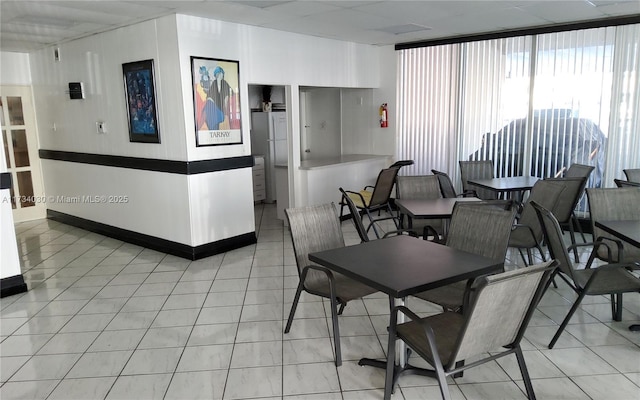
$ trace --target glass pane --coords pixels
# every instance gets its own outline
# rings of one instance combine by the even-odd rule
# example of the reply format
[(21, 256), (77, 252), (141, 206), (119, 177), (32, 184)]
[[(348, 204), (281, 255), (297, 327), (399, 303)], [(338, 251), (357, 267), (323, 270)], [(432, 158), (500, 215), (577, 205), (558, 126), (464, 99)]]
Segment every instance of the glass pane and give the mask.
[(4, 117), (3, 102), (1, 96), (0, 99), (0, 123), (4, 128), (5, 124)]
[(16, 209), (15, 195), (13, 187), (13, 185), (10, 189), (10, 195), (12, 207), (12, 209)]
[(31, 171), (26, 171), (17, 173), (18, 187), (20, 191), (20, 202), (22, 208), (28, 207), (35, 206), (34, 197), (34, 193), (31, 175)]
[(7, 169), (11, 168), (9, 156), (9, 152), (7, 139), (7, 135), (6, 131), (3, 130), (2, 132), (2, 136), (4, 147), (5, 156)]
[(30, 165), (29, 160), (27, 141), (26, 132), (25, 130), (13, 130), (12, 133), (12, 139), (14, 155), (15, 163), (15, 167), (25, 167)]
[(21, 97), (7, 97), (7, 106), (8, 106), (10, 125), (24, 125), (24, 121), (22, 104)]

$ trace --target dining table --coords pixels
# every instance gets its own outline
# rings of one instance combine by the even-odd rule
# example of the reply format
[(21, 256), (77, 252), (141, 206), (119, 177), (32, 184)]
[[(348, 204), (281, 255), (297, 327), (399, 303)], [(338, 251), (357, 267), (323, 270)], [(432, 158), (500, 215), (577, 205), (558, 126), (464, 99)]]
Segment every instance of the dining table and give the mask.
[[(600, 221), (596, 220), (595, 225), (610, 234), (632, 245), (640, 248), (640, 220), (602, 220)], [(640, 324), (633, 324), (629, 326), (629, 330), (635, 332), (640, 331)]]
[(532, 176), (513, 176), (509, 177), (502, 177), (487, 179), (469, 179), (468, 184), (492, 191), (496, 192), (499, 194), (505, 194), (507, 198), (516, 200), (522, 203), (525, 191), (529, 191), (540, 178)]
[(640, 248), (640, 220), (604, 220), (600, 221), (595, 221), (595, 225), (603, 230), (616, 237), (635, 246)]
[[(309, 260), (364, 284), (368, 285), (388, 295), (390, 307), (403, 305), (407, 296), (461, 281), (466, 281), (469, 285), (476, 277), (501, 272), (504, 268), (504, 260), (497, 260), (466, 252), (432, 242), (405, 235), (400, 235), (350, 246), (310, 253)], [(404, 343), (400, 341), (396, 347), (396, 361), (394, 376), (394, 383), (402, 373), (409, 371), (415, 374), (434, 376), (434, 371), (408, 365)], [(364, 358), (359, 361), (359, 365), (367, 365), (386, 369), (386, 360), (379, 360)]]
[[(413, 228), (413, 219), (443, 219), (447, 220), (451, 218), (455, 204), (459, 202), (477, 202), (482, 200), (475, 197), (462, 197), (458, 198), (419, 199), (396, 199), (395, 203), (401, 216), (407, 215), (407, 229)], [(402, 228), (404, 218), (400, 218)], [(445, 221), (445, 235), (446, 233), (447, 224)]]

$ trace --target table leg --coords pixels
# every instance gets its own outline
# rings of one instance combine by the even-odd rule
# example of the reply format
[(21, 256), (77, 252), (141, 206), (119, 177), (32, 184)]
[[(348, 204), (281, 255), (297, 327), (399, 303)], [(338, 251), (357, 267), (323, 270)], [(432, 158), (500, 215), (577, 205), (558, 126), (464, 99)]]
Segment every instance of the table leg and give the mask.
[[(435, 371), (411, 366), (408, 362), (408, 349), (405, 343), (401, 340), (397, 340), (395, 348), (395, 357), (396, 363), (394, 367), (392, 390), (400, 375), (406, 374), (428, 376), (436, 378)], [(372, 366), (377, 368), (386, 369), (387, 365), (387, 360), (380, 360), (367, 358), (363, 358), (357, 363), (362, 366)], [(391, 297), (389, 299), (391, 310), (396, 306), (405, 305), (405, 298), (396, 299)], [(397, 319), (398, 317), (397, 323), (401, 323), (405, 322), (405, 317), (402, 313), (398, 313)], [(388, 340), (395, 340), (390, 335)]]
[[(396, 350), (395, 359), (399, 368), (404, 368), (407, 363), (406, 347), (405, 343), (400, 340), (398, 340), (395, 347)], [(386, 360), (380, 360), (364, 358), (359, 361), (359, 365), (366, 365), (384, 369), (386, 368)], [(405, 303), (405, 298), (399, 298), (397, 299), (389, 296), (390, 312), (394, 307), (404, 305)], [(402, 313), (398, 313), (398, 318), (397, 323), (399, 324), (404, 322), (405, 318)]]

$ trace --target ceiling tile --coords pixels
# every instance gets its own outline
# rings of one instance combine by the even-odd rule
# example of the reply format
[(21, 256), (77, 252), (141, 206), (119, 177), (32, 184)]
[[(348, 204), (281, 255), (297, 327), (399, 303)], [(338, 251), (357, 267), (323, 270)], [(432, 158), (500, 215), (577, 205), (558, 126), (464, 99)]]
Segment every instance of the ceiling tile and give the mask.
[(397, 24), (394, 22), (390, 22), (383, 17), (360, 11), (356, 11), (355, 9), (345, 9), (338, 11), (333, 11), (312, 15), (307, 18), (318, 21), (353, 27), (353, 28), (370, 29)]
[(633, 14), (640, 15), (640, 1), (634, 1), (619, 2), (612, 4), (597, 5), (598, 10), (605, 14), (609, 16), (616, 16)]
[(602, 11), (588, 2), (584, 1), (559, 1), (553, 3), (553, 7), (542, 3), (538, 3), (525, 6), (519, 8), (525, 12), (551, 22), (556, 23), (571, 21), (578, 21), (590, 19), (594, 19), (607, 17)]
[[(15, 34), (33, 35), (37, 37), (47, 36), (59, 42), (67, 41), (145, 20), (176, 13), (197, 16), (208, 19), (258, 26), (327, 38), (371, 44), (390, 44), (496, 31), (602, 18), (609, 16), (640, 15), (640, 0), (427, 0), (419, 1), (389, 0), (367, 1), (333, 0), (171, 0), (164, 1), (146, 0), (111, 0), (107, 1), (89, 0), (0, 0), (0, 40), (0, 50), (24, 45), (24, 51), (45, 46), (37, 41), (27, 45), (29, 40), (13, 40)], [(411, 24), (429, 27), (429, 30), (399, 34), (388, 33), (380, 30)]]
[(272, 6), (267, 9), (269, 12), (280, 13), (288, 15), (300, 17), (344, 9), (334, 5), (319, 1), (295, 1), (293, 2), (288, 2)]

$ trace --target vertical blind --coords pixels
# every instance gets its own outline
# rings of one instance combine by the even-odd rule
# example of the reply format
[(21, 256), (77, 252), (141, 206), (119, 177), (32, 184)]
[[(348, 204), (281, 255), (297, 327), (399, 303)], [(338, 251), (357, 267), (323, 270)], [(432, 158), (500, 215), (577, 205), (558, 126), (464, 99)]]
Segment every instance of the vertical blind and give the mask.
[(624, 178), (622, 168), (640, 168), (640, 24), (579, 30), (402, 50), (398, 52), (398, 114), (397, 159), (414, 159), (415, 165), (400, 171), (405, 174), (430, 174), (431, 168), (448, 172), (460, 188), (458, 160), (477, 159), (492, 159), (496, 176), (531, 175), (542, 177), (559, 176), (573, 163), (589, 164), (596, 167), (588, 183), (590, 187), (612, 187), (614, 178)]
[(419, 48), (403, 51), (398, 59), (398, 87), (403, 89), (399, 90), (398, 103), (398, 111), (397, 159), (414, 159), (414, 165), (402, 168), (401, 173), (409, 175), (426, 174), (431, 168), (446, 171), (452, 169), (456, 160), (456, 155), (451, 153), (452, 147), (456, 142), (456, 109), (459, 81), (458, 71), (459, 45), (448, 45), (439, 47)]

